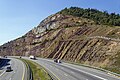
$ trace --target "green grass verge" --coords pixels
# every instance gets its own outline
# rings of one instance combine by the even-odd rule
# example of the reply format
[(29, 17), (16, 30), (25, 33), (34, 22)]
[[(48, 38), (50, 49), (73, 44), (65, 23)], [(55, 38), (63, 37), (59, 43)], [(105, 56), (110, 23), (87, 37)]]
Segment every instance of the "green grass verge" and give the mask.
[(32, 71), (33, 75), (33, 80), (52, 80), (48, 73), (45, 71), (45, 69), (36, 63), (32, 61), (24, 59), (21, 59), (22, 61), (27, 63), (30, 67)]

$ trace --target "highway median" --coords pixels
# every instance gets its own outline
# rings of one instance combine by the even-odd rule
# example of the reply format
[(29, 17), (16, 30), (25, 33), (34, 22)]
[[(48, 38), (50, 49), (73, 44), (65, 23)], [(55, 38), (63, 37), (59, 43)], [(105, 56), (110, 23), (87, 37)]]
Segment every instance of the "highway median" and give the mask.
[(32, 61), (24, 59), (19, 59), (22, 60), (24, 62), (27, 68), (28, 76), (28, 80), (53, 80), (51, 76), (49, 74), (43, 67)]

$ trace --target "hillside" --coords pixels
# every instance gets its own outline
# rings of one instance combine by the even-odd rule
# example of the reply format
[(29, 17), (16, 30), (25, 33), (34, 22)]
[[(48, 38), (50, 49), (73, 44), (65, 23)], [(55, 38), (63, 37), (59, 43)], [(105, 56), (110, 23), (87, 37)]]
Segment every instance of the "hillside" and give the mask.
[(120, 15), (118, 14), (113, 13), (109, 13), (106, 11), (103, 12), (96, 9), (92, 9), (90, 8), (86, 9), (75, 7), (69, 7), (71, 8), (66, 8), (62, 10), (59, 12), (58, 13), (67, 15), (71, 15), (79, 17), (87, 18), (95, 21), (96, 24), (100, 24), (114, 26), (120, 26)]
[[(0, 55), (13, 55), (11, 56), (17, 55), (28, 56), (32, 54), (40, 57), (50, 58), (54, 59), (57, 58), (62, 59), (68, 61), (76, 62), (105, 68), (113, 70), (119, 69), (117, 68), (120, 67), (120, 38), (120, 27), (114, 26), (96, 24), (97, 23), (93, 20), (86, 18), (70, 15), (59, 13), (56, 14), (52, 15), (43, 20), (39, 25), (21, 37), (17, 39), (4, 44), (1, 46), (0, 47)], [(120, 71), (118, 70), (117, 70), (118, 72)]]

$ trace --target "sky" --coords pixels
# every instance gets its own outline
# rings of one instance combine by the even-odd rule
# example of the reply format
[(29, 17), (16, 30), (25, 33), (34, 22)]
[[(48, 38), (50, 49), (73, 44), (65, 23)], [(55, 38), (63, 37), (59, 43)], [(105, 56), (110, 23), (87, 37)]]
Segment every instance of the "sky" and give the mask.
[(30, 30), (37, 26), (40, 22), (48, 16), (57, 12), (67, 7), (70, 8), (68, 7), (74, 6), (72, 7), (88, 8), (92, 8), (97, 9), (103, 11), (108, 11), (110, 13), (114, 12), (118, 14), (120, 14), (120, 0), (0, 0), (0, 45), (1, 45), (7, 42), (15, 39), (19, 37), (20, 37), (26, 33)]

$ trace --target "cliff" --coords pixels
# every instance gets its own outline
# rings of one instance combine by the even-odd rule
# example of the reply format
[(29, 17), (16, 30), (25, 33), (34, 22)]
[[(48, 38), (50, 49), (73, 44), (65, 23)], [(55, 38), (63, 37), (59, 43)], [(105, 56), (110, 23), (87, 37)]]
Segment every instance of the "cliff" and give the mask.
[(119, 63), (120, 63), (119, 59), (120, 57), (120, 28), (116, 26), (111, 27), (111, 26), (95, 24), (97, 23), (89, 19), (70, 15), (66, 15), (57, 13), (57, 14), (52, 15), (43, 20), (39, 25), (27, 33), (23, 36), (17, 39), (4, 44), (1, 46), (0, 47), (0, 55), (9, 55), (13, 56), (18, 55), (24, 56), (35, 55), (39, 57), (51, 58), (54, 59), (56, 58), (68, 61), (76, 62), (105, 68), (116, 69), (116, 67), (120, 67)]

